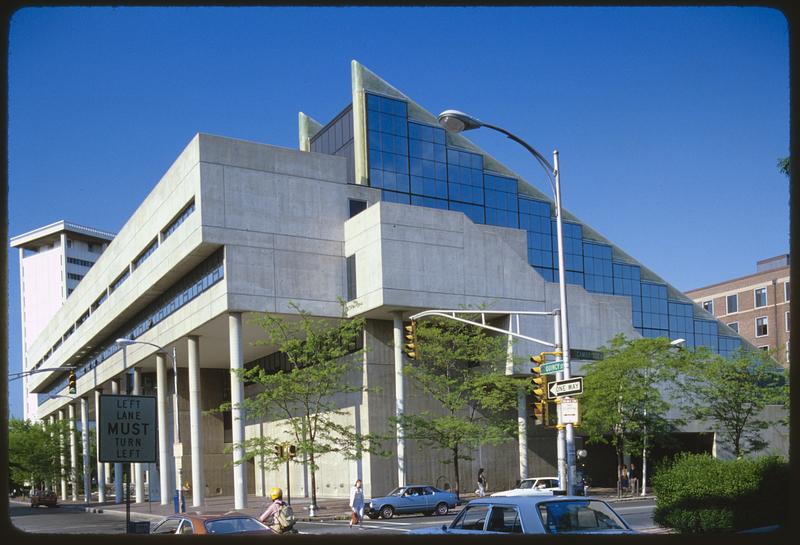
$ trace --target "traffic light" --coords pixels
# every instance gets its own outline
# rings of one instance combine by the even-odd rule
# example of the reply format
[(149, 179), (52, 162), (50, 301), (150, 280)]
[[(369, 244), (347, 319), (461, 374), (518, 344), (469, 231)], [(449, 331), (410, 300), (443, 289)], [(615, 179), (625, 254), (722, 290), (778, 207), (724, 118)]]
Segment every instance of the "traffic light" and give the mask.
[(69, 375), (68, 382), (68, 390), (69, 394), (73, 395), (76, 394), (76, 377), (75, 372), (71, 370)]
[(288, 457), (290, 460), (295, 458), (297, 454), (297, 448), (295, 445), (291, 444), (287, 446), (287, 453)]
[(419, 359), (420, 354), (417, 337), (416, 328), (416, 322), (414, 321), (404, 323), (404, 334), (406, 342), (405, 341), (403, 349), (408, 358), (415, 360)]
[(285, 446), (282, 444), (278, 444), (274, 446), (275, 450), (275, 454), (277, 458), (283, 459), (285, 456)]
[(532, 375), (533, 416), (539, 424), (546, 424), (548, 406), (547, 405), (547, 375), (541, 373), (541, 366), (545, 361), (545, 353), (530, 356), (531, 362), (537, 365), (531, 369)]

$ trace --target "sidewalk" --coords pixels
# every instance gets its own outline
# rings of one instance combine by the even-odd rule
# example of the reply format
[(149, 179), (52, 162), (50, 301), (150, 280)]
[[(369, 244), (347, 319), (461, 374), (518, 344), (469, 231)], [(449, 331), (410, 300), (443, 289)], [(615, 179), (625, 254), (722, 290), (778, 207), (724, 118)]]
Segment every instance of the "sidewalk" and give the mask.
[[(340, 497), (318, 497), (315, 515), (311, 517), (308, 510), (311, 498), (299, 497), (291, 497), (291, 504), (299, 521), (344, 520), (350, 519), (349, 499)], [(172, 500), (166, 506), (157, 501), (140, 503), (134, 503), (132, 498), (130, 506), (130, 520), (158, 520), (163, 517), (175, 513)], [(126, 512), (125, 503), (117, 503), (113, 501), (100, 502), (94, 501), (87, 503), (81, 500), (73, 501), (69, 499), (65, 501), (58, 500), (61, 508), (83, 509), (89, 512), (106, 513), (124, 517)], [(234, 498), (230, 496), (208, 496), (204, 508), (191, 507), (191, 497), (186, 499), (186, 512), (223, 513), (234, 510)], [(594, 488), (589, 491), (590, 495), (612, 503), (655, 498), (651, 495), (634, 497), (627, 495), (617, 499), (616, 488)], [(257, 518), (265, 510), (268, 503), (266, 498), (251, 494), (247, 498), (247, 507), (237, 511)], [(451, 513), (460, 511), (461, 507), (470, 500), (477, 497), (474, 493), (461, 494), (461, 505), (452, 510)], [(25, 504), (29, 502), (22, 498), (13, 498), (9, 501)]]

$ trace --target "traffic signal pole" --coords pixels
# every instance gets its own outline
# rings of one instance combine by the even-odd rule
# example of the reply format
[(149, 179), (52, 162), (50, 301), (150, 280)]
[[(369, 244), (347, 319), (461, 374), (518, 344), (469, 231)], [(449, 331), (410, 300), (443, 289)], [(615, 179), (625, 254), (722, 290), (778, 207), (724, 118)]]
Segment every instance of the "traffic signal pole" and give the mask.
[[(566, 436), (562, 420), (561, 412), (559, 410), (557, 424), (557, 465), (560, 488), (567, 491), (567, 477), (568, 473), (567, 469), (566, 446)], [(554, 337), (556, 345), (556, 351), (562, 351), (561, 336), (561, 319), (560, 312), (556, 310), (554, 316)], [(563, 376), (563, 372), (558, 372), (556, 376), (559, 381)], [(563, 359), (568, 357), (568, 354), (562, 354)]]

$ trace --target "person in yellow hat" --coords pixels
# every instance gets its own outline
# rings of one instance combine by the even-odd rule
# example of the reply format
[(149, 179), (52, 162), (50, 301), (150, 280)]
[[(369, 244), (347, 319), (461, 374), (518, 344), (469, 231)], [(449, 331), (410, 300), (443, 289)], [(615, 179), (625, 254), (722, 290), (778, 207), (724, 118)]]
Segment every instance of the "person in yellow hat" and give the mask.
[(258, 520), (268, 525), (270, 529), (277, 533), (283, 533), (291, 531), (295, 521), (294, 515), (292, 509), (282, 499), (282, 490), (278, 487), (272, 487), (269, 492), (269, 496), (272, 502), (262, 514)]

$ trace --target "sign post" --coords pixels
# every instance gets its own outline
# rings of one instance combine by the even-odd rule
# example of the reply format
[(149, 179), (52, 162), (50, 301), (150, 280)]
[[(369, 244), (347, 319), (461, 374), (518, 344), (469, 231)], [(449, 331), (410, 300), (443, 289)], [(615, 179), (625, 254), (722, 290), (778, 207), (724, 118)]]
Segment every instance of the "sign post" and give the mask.
[[(129, 464), (136, 463), (152, 463), (157, 460), (156, 453), (156, 396), (116, 395), (100, 395), (99, 413), (97, 417), (98, 462), (125, 463)], [(126, 533), (132, 533), (130, 518), (130, 499), (129, 482), (130, 470), (124, 475), (126, 502)]]

